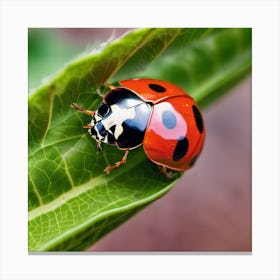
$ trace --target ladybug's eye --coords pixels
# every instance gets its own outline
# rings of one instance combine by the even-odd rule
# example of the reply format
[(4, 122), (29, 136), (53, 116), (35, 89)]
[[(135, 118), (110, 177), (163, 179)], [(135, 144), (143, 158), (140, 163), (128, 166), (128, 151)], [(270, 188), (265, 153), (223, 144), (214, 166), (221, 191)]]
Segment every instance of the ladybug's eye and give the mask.
[(106, 116), (104, 115), (108, 114), (109, 110), (110, 110), (108, 105), (104, 103), (102, 103), (98, 109), (97, 114), (101, 117)]

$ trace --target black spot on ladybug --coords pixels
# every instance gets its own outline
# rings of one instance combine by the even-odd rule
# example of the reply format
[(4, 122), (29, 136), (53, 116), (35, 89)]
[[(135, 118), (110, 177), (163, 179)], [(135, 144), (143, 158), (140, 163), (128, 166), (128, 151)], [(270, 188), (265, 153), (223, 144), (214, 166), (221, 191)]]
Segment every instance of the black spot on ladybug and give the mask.
[(97, 133), (94, 127), (92, 127), (91, 130), (91, 135), (96, 136), (97, 136)]
[(114, 134), (116, 127), (116, 125), (113, 125), (110, 129), (110, 130), (112, 133), (113, 134)]
[(189, 142), (187, 138), (183, 136), (179, 137), (179, 138), (174, 151), (173, 154), (173, 159), (174, 161), (178, 161), (183, 158), (186, 154), (188, 150), (189, 146)]
[(154, 91), (159, 92), (157, 93), (162, 93), (166, 91), (166, 90), (163, 86), (156, 84), (151, 84), (147, 85), (150, 86), (148, 87)]
[(108, 134), (108, 143), (111, 144), (115, 144), (116, 140), (113, 134), (109, 133)]
[(108, 143), (111, 144), (115, 144), (116, 141), (114, 133), (115, 133), (116, 125), (114, 125), (111, 127), (110, 128), (108, 132)]
[(162, 122), (164, 126), (168, 129), (170, 129), (170, 130), (175, 128), (177, 123), (176, 117), (174, 113), (173, 112), (169, 110), (165, 110), (164, 112), (163, 110), (162, 117)]
[(190, 167), (194, 165), (197, 160), (199, 156), (199, 154), (197, 154), (197, 155), (193, 157), (189, 164)]
[(102, 117), (109, 113), (109, 109), (110, 110), (108, 105), (106, 103), (102, 103), (98, 109), (97, 114)]
[(194, 115), (196, 123), (197, 128), (200, 133), (204, 132), (203, 131), (203, 122), (201, 114), (198, 108), (194, 105), (193, 104), (192, 108)]

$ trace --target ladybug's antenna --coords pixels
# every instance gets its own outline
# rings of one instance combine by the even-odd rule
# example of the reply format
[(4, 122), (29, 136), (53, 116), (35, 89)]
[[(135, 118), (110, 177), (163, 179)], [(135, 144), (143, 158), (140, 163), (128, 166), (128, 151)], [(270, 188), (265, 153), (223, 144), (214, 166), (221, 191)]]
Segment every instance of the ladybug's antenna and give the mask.
[(92, 111), (82, 108), (82, 107), (77, 105), (76, 103), (72, 103), (70, 106), (77, 111), (78, 111), (82, 113), (84, 113), (88, 115), (94, 116), (95, 112), (96, 111)]

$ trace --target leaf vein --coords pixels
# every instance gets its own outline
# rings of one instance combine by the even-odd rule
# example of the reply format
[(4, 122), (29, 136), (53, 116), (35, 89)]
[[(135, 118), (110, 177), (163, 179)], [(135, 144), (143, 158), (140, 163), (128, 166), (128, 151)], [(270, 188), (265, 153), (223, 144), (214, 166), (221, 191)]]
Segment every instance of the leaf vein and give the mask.
[(29, 212), (29, 217), (28, 219), (29, 221), (43, 214), (50, 212), (64, 204), (68, 201), (88, 191), (89, 190), (94, 188), (103, 184), (106, 185), (109, 181), (113, 180), (124, 172), (128, 172), (128, 169), (134, 168), (133, 167), (143, 160), (144, 156), (145, 155), (141, 156), (138, 156), (129, 166), (128, 164), (126, 169), (122, 169), (117, 172), (113, 173), (109, 176), (106, 174), (102, 174), (89, 180), (89, 181), (66, 192), (61, 195), (49, 203), (41, 206), (34, 209)]
[(157, 29), (153, 28), (146, 34), (142, 37), (140, 42), (139, 42), (137, 47), (128, 54), (125, 58), (121, 60), (108, 77), (107, 80), (111, 77), (116, 73), (117, 73), (122, 66), (135, 54), (138, 50), (139, 49), (147, 42), (148, 38), (148, 37)]
[(32, 185), (32, 190), (33, 188), (34, 193), (36, 196), (38, 200), (40, 206), (42, 206), (44, 204), (40, 194), (34, 182), (30, 173), (28, 171), (28, 175), (30, 179), (30, 181)]
[(48, 119), (46, 128), (43, 135), (41, 142), (41, 144), (43, 144), (46, 138), (46, 136), (48, 132), (50, 125), (52, 117), (53, 109), (53, 100), (55, 91), (55, 87), (53, 87), (55, 86), (51, 87), (48, 93), (49, 101)]

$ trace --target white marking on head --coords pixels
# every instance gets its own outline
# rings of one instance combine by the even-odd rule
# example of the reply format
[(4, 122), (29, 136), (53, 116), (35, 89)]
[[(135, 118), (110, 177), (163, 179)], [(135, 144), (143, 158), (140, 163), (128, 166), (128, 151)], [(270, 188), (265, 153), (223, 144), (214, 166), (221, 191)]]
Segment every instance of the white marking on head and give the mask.
[(101, 121), (105, 129), (108, 130), (113, 126), (115, 125), (116, 126), (115, 130), (114, 135), (116, 139), (121, 135), (123, 131), (123, 127), (122, 125), (124, 121), (128, 119), (132, 119), (136, 117), (135, 109), (134, 107), (128, 108), (120, 108), (118, 105), (114, 104), (115, 105), (111, 105), (111, 113), (109, 117), (104, 119)]

